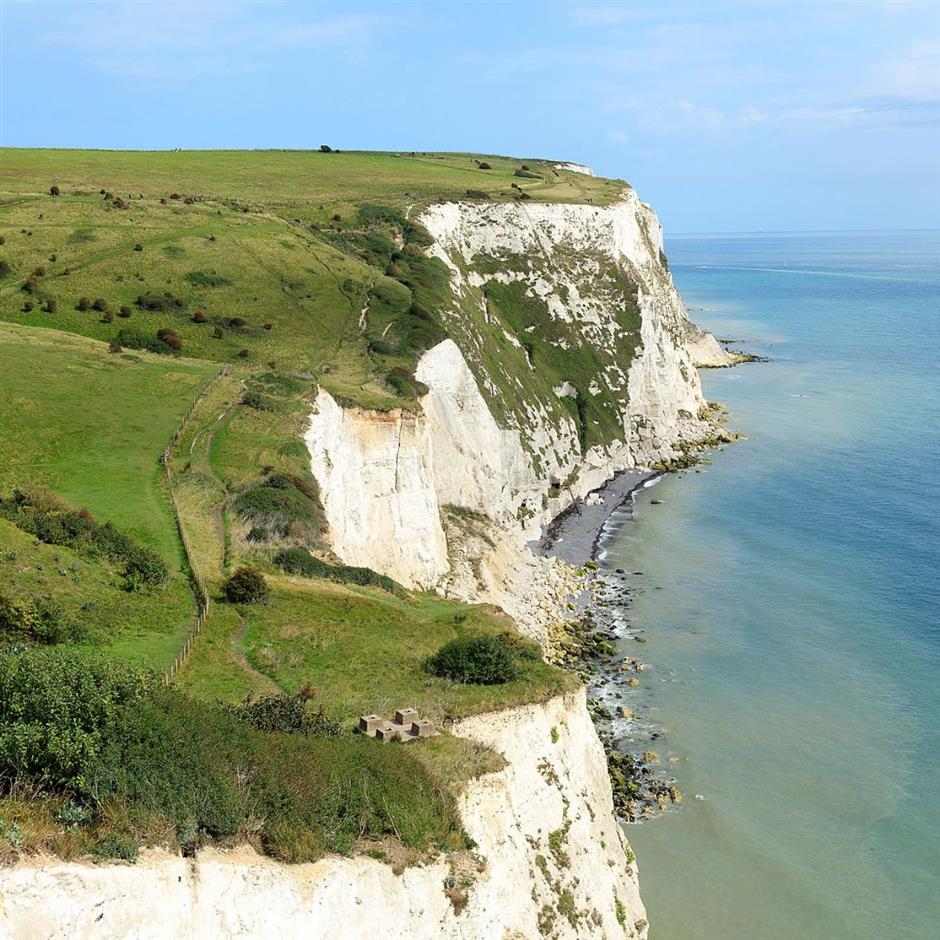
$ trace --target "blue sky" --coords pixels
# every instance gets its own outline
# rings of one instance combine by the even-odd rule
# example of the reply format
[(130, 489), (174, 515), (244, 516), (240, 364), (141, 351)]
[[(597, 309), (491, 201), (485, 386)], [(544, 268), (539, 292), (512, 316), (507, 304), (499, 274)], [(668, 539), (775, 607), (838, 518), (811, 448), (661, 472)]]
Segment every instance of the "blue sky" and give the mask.
[(346, 149), (465, 150), (570, 159), (588, 163), (601, 174), (626, 178), (658, 209), (668, 232), (939, 226), (940, 222), (940, 7), (937, 2), (748, 3), (438, 2), (313, 3), (307, 2), (0, 2), (0, 144), (14, 146), (125, 148), (310, 148), (324, 142)]

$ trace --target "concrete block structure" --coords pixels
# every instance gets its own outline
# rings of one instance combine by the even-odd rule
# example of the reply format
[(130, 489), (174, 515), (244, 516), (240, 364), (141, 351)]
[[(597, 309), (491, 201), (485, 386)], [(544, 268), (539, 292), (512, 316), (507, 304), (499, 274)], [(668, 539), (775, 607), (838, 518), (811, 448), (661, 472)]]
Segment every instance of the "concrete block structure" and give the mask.
[(440, 733), (430, 719), (420, 719), (417, 709), (412, 708), (396, 709), (394, 721), (390, 721), (378, 714), (360, 716), (357, 731), (379, 740), (388, 741), (396, 739), (407, 741), (436, 735)]

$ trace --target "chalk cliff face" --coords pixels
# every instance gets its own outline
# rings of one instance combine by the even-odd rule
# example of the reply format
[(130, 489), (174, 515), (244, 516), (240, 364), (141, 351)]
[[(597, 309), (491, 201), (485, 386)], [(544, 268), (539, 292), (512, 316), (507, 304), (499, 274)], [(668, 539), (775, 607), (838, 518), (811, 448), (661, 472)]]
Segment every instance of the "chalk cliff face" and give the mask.
[(580, 694), (463, 721), (453, 731), (497, 749), (507, 761), (504, 769), (469, 783), (459, 805), (468, 833), (479, 846), (473, 854), (413, 867), (396, 876), (388, 866), (369, 858), (326, 858), (313, 864), (283, 865), (255, 855), (250, 849), (201, 853), (194, 861), (158, 851), (146, 852), (136, 865), (92, 865), (43, 859), (0, 870), (0, 935), (11, 940), (31, 940), (36, 937), (104, 940), (158, 938), (361, 938), (372, 940), (487, 940), (491, 938), (646, 938), (647, 928), (632, 857), (614, 817), (604, 757)]
[[(662, 251), (661, 229), (654, 213), (629, 190), (612, 206), (528, 204), (445, 204), (429, 207), (420, 219), (436, 241), (431, 249), (450, 269), (455, 303), (441, 314), (451, 337), (424, 353), (415, 376), (429, 388), (418, 412), (376, 412), (340, 408), (326, 391), (319, 392), (307, 435), (314, 474), (320, 483), (334, 551), (348, 563), (366, 565), (413, 587), (436, 587), (447, 576), (453, 593), (473, 595), (465, 580), (454, 576), (441, 507), (455, 507), (488, 517), (496, 530), (488, 541), (510, 538), (517, 546), (537, 536), (542, 526), (565, 507), (624, 467), (648, 465), (675, 457), (677, 444), (702, 438), (709, 428), (698, 416), (704, 403), (695, 365), (719, 363), (724, 352), (712, 337), (692, 324), (673, 284)], [(496, 291), (511, 290), (512, 310)], [(475, 596), (493, 599), (484, 583)]]

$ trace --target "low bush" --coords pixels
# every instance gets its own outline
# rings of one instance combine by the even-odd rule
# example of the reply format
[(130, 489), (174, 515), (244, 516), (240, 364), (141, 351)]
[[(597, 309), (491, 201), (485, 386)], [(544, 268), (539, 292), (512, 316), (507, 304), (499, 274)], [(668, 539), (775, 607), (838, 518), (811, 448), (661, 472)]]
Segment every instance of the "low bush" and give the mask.
[(519, 178), (534, 179), (541, 179), (541, 176), (537, 173), (530, 171), (526, 166), (515, 170), (514, 176)]
[(0, 260), (0, 277), (5, 277), (11, 274), (13, 269), (9, 262), (5, 260)]
[(248, 696), (242, 703), (230, 706), (231, 713), (237, 718), (259, 731), (317, 735), (327, 737), (338, 737), (342, 730), (339, 723), (325, 714), (322, 704), (316, 712), (310, 708), (310, 691), (305, 688), (295, 695), (280, 694), (257, 697)]
[(239, 568), (228, 578), (222, 583), (222, 592), (227, 602), (235, 604), (256, 604), (263, 603), (269, 595), (269, 589), (263, 575), (254, 568), (245, 566)]
[(91, 309), (92, 304), (91, 300), (87, 297), (80, 297), (76, 305), (76, 309), (80, 311), (87, 311)]
[(179, 310), (185, 310), (186, 306), (185, 302), (169, 292), (164, 292), (162, 295), (153, 293), (144, 294), (137, 296), (136, 305), (141, 309), (159, 312), (165, 312)]
[(79, 641), (85, 638), (85, 634), (81, 627), (69, 619), (64, 613), (60, 605), (51, 597), (35, 597), (29, 600), (13, 600), (0, 593), (0, 635), (5, 641), (30, 642), (45, 644), (53, 644)]
[(275, 564), (287, 573), (308, 577), (326, 579), (341, 583), (350, 583), (366, 586), (375, 586), (392, 593), (402, 592), (400, 586), (389, 577), (379, 574), (369, 568), (343, 565), (332, 565), (313, 556), (306, 549), (298, 548), (280, 550), (274, 557)]
[(119, 310), (118, 316), (126, 319), (132, 317), (132, 311), (130, 306), (126, 305), (122, 305)]
[(250, 486), (237, 495), (233, 506), (240, 516), (253, 526), (260, 526), (282, 537), (292, 536), (308, 544), (314, 544), (326, 528), (324, 512), (315, 483), (294, 475), (273, 474), (260, 483)]
[(434, 675), (449, 678), (460, 682), (489, 685), (505, 683), (517, 677), (519, 670), (510, 645), (505, 637), (484, 635), (460, 637), (444, 645), (426, 664), (428, 671)]
[(106, 312), (108, 309), (108, 305), (107, 301), (103, 298), (96, 298), (92, 304), (92, 309), (101, 312)]
[(48, 298), (44, 303), (43, 309), (48, 313), (53, 314), (57, 312), (57, 301), (53, 298)]
[(140, 545), (109, 523), (98, 524), (87, 510), (76, 510), (53, 495), (38, 490), (31, 492), (15, 490), (10, 498), (0, 498), (0, 515), (43, 542), (69, 547), (86, 556), (104, 556), (123, 564), (128, 587), (134, 589), (163, 583), (169, 574), (164, 560), (151, 550)]
[(157, 340), (165, 345), (174, 351), (179, 351), (182, 347), (182, 343), (175, 331), (169, 328), (162, 328), (157, 331)]
[(138, 844), (131, 836), (119, 833), (108, 833), (95, 844), (92, 853), (98, 860), (118, 859), (130, 862), (136, 862), (138, 855)]
[(58, 185), (52, 185), (49, 191), (51, 196), (55, 197), (60, 195), (60, 189)]
[(388, 383), (401, 398), (415, 399), (426, 395), (429, 390), (425, 384), (417, 380), (412, 373), (401, 367), (394, 367), (387, 377)]
[(276, 410), (275, 401), (256, 390), (252, 389), (245, 392), (241, 400), (243, 404), (256, 410), (270, 412)]

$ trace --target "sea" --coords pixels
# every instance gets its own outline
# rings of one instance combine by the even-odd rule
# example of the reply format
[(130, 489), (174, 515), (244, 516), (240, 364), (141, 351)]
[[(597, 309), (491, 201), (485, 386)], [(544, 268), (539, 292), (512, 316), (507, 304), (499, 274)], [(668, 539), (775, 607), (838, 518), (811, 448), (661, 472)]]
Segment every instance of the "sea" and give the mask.
[(667, 476), (635, 497), (631, 521), (604, 545), (603, 567), (626, 569), (634, 596), (624, 614), (647, 643), (625, 642), (625, 651), (650, 663), (639, 686), (624, 697), (657, 727), (656, 751), (684, 794), (682, 805), (625, 830), (637, 857), (653, 940), (854, 940), (940, 937), (940, 231), (864, 231), (688, 236), (667, 240), (672, 273), (694, 320), (742, 350), (768, 357), (768, 362), (701, 372), (705, 395), (728, 405), (730, 427), (747, 437), (714, 453), (700, 470)]

